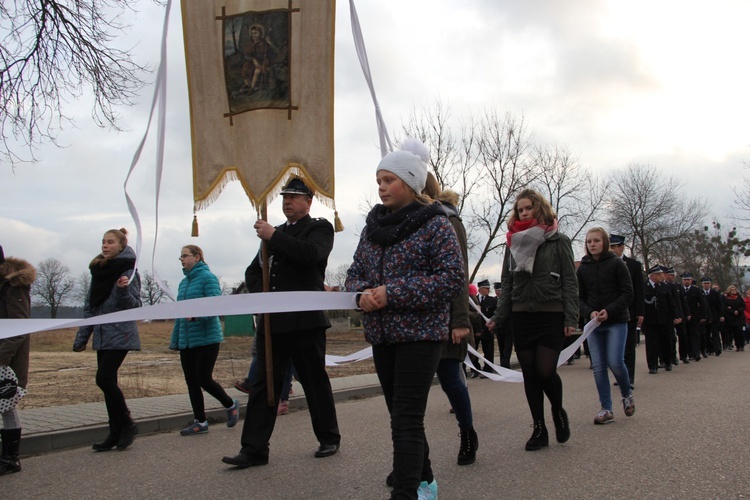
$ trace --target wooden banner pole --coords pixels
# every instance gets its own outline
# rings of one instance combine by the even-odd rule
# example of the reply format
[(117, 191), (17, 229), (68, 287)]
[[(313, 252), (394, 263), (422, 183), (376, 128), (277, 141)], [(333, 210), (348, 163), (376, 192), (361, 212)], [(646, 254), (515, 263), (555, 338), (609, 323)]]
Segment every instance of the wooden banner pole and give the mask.
[[(263, 313), (264, 323), (264, 330), (266, 369), (267, 387), (267, 402), (269, 407), (274, 407), (275, 403), (273, 365), (273, 352), (270, 317), (270, 313)], [(263, 292), (270, 292), (269, 254), (269, 245), (266, 240), (262, 240), (261, 250), (262, 254), (262, 270)], [(261, 219), (267, 222), (267, 205), (264, 200), (261, 207)]]

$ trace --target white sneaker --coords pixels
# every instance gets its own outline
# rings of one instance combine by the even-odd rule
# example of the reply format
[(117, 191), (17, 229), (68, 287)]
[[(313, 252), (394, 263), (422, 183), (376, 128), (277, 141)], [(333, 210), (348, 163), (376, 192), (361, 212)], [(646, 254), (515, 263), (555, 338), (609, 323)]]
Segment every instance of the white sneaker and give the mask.
[(427, 481), (422, 481), (419, 486), (417, 491), (419, 500), (437, 500), (438, 496), (438, 487), (437, 483), (435, 479), (430, 483), (425, 482)]
[(608, 410), (601, 409), (596, 416), (594, 420), (594, 424), (601, 425), (606, 424), (614, 421), (614, 417), (612, 412)]

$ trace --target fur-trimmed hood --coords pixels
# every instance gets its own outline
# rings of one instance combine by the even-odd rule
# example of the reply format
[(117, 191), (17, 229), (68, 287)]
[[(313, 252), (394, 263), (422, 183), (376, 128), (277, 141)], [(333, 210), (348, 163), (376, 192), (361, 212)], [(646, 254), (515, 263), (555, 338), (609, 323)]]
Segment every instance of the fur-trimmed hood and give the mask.
[(0, 280), (8, 280), (12, 286), (22, 286), (29, 287), (37, 277), (36, 269), (28, 262), (22, 259), (11, 257), (6, 257), (5, 262), (0, 265)]

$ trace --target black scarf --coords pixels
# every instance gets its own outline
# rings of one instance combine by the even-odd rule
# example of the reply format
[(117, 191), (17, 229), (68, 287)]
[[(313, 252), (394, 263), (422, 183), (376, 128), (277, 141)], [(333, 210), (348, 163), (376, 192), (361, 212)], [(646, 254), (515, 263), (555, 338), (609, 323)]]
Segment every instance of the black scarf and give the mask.
[(93, 260), (89, 267), (92, 277), (90, 291), (90, 306), (97, 306), (104, 302), (109, 296), (116, 282), (125, 271), (135, 268), (135, 258), (124, 258), (104, 259), (101, 255)]
[(375, 205), (366, 218), (366, 235), (368, 241), (386, 246), (398, 243), (404, 240), (419, 229), (430, 219), (438, 215), (445, 215), (439, 202), (427, 205), (423, 205), (415, 201), (395, 212), (391, 211), (381, 204)]

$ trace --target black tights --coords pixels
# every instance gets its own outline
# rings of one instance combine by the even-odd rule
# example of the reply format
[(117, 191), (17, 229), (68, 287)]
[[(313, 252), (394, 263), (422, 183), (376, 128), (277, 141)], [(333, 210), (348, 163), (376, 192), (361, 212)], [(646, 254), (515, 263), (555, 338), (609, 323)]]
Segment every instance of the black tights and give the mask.
[(123, 393), (118, 385), (118, 371), (128, 352), (127, 350), (97, 350), (97, 360), (98, 364), (96, 376), (96, 384), (103, 392), (110, 423), (116, 426), (125, 427), (133, 424)]
[(233, 406), (233, 401), (220, 384), (211, 377), (220, 349), (220, 343), (215, 343), (192, 348), (187, 348), (180, 350), (181, 363), (195, 419), (201, 422), (206, 421), (205, 406), (202, 389), (219, 401), (226, 408)]
[(559, 355), (559, 351), (543, 346), (537, 346), (533, 348), (516, 351), (517, 358), (521, 366), (524, 378), (524, 387), (528, 404), (534, 421), (544, 421), (544, 395), (546, 394), (550, 402), (552, 411), (559, 411), (562, 407), (562, 401), (563, 393), (562, 382), (556, 370)]

